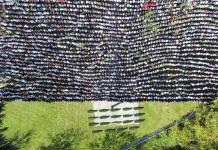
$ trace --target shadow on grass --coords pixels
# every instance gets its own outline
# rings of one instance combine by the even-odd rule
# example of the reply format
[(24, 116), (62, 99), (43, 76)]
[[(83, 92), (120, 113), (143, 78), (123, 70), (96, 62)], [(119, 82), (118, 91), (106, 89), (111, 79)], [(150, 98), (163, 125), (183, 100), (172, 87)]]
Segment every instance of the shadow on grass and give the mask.
[(5, 115), (3, 113), (5, 104), (4, 102), (0, 102), (0, 150), (17, 150), (23, 147), (28, 144), (31, 139), (31, 138), (33, 131), (29, 131), (25, 134), (21, 135), (17, 132), (14, 136), (9, 139), (4, 136), (3, 134), (8, 128), (6, 127), (2, 127), (2, 122), (4, 118)]
[(57, 134), (53, 136), (50, 135), (50, 144), (48, 145), (39, 147), (39, 150), (77, 150), (81, 142), (84, 137), (84, 134), (78, 129), (70, 129), (58, 134)]
[[(131, 143), (137, 139), (136, 135), (135, 134), (128, 131), (119, 131), (110, 129), (109, 128), (104, 136), (100, 137), (89, 144), (89, 150), (119, 150), (124, 146), (130, 143)], [(142, 148), (140, 146), (139, 148), (135, 148), (135, 150), (142, 150)]]

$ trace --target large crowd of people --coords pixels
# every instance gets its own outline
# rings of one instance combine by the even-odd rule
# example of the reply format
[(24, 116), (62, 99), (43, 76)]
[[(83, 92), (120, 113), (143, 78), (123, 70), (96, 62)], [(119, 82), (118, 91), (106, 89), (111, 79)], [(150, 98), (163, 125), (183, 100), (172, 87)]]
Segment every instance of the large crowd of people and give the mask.
[(5, 34), (0, 35), (0, 49), (1, 55), (0, 59), (1, 71), (0, 75), (10, 78), (8, 85), (4, 89), (3, 99), (11, 100), (34, 101), (73, 101), (96, 100), (123, 101), (209, 101), (213, 100), (217, 97), (218, 87), (218, 22), (218, 0), (151, 0), (146, 2), (142, 0), (34, 0), (13, 0), (3, 2), (2, 7), (3, 13), (2, 17), (1, 29), (5, 31)]

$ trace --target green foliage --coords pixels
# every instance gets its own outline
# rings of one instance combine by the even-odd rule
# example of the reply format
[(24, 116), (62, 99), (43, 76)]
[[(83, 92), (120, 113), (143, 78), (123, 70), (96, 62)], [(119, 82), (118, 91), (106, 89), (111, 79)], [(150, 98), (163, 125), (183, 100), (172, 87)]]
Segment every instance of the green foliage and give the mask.
[(40, 149), (41, 150), (78, 150), (82, 139), (84, 138), (84, 135), (80, 130), (76, 129), (69, 129), (71, 130), (67, 130), (62, 133), (60, 133), (52, 137), (51, 138), (51, 143), (49, 145), (45, 146), (41, 146)]
[[(90, 144), (90, 150), (118, 150), (123, 147), (122, 146), (132, 143), (136, 138), (137, 137), (133, 134), (129, 132), (125, 132), (111, 131), (113, 132), (108, 132), (104, 137), (100, 138), (99, 139), (95, 141)], [(132, 150), (134, 150), (134, 147), (132, 147)]]
[(218, 149), (218, 128), (217, 130), (218, 122), (217, 120), (218, 118), (217, 108), (215, 107), (217, 104), (208, 105), (202, 104), (196, 110), (196, 116), (193, 120), (189, 121), (188, 120), (174, 128), (167, 133), (165, 133), (158, 138), (156, 138), (150, 141), (144, 145), (144, 148), (149, 150), (150, 149), (165, 149), (163, 150), (179, 149), (184, 150), (182, 149), (189, 150), (209, 150)]

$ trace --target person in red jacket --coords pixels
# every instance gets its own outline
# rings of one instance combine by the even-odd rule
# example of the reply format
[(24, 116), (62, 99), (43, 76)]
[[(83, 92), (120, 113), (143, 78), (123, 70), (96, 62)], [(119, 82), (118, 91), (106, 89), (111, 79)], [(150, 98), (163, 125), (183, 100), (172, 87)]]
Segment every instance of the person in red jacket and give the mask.
[(156, 5), (156, 1), (152, 0), (151, 0), (148, 2), (144, 3), (144, 8), (145, 10), (149, 10), (154, 9), (154, 8)]
[(65, 0), (59, 0), (60, 3), (65, 3)]

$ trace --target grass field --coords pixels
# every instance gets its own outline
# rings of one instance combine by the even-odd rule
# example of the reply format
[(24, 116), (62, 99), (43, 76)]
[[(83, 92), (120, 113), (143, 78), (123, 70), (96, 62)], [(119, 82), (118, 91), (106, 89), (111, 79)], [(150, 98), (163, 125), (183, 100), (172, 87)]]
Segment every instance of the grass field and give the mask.
[[(97, 137), (102, 136), (105, 132), (99, 133), (92, 133), (93, 127), (88, 126), (88, 116), (90, 116), (88, 110), (92, 109), (92, 105), (88, 102), (82, 103), (67, 103), (63, 102), (51, 103), (37, 102), (39, 103), (31, 102), (27, 103), (23, 102), (11, 102), (6, 104), (4, 112), (5, 116), (3, 120), (3, 127), (8, 127), (4, 134), (8, 138), (12, 137), (15, 135), (21, 136), (29, 132), (32, 134), (30, 136), (31, 140), (27, 143), (22, 145), (22, 150), (37, 150), (39, 146), (49, 144), (50, 135), (54, 135), (68, 129), (73, 128), (80, 128), (85, 134), (85, 138), (82, 144), (80, 149), (88, 149), (88, 144), (91, 140), (95, 140)], [(136, 133), (139, 137), (149, 133), (181, 117), (192, 110), (192, 109), (198, 105), (198, 103), (164, 103), (144, 102), (139, 105), (145, 107), (140, 111), (146, 114), (142, 118), (146, 120), (141, 123), (139, 128), (131, 131)]]

